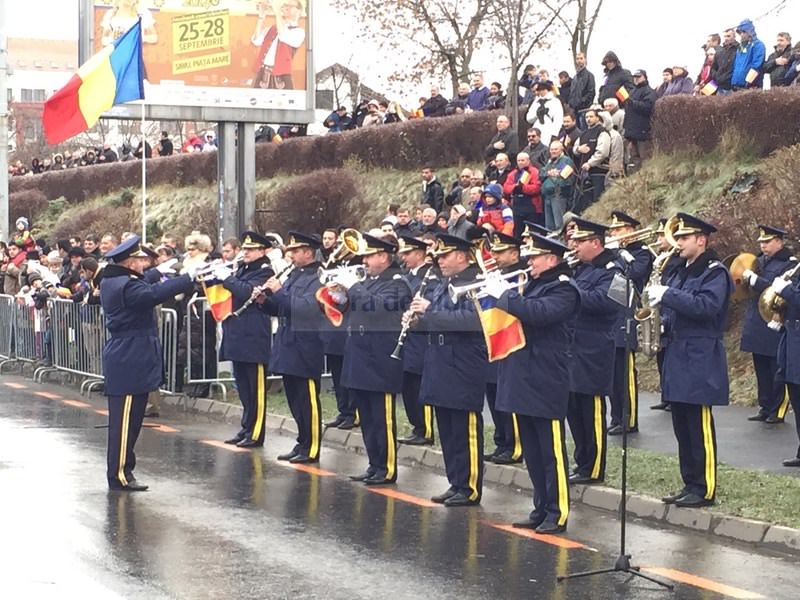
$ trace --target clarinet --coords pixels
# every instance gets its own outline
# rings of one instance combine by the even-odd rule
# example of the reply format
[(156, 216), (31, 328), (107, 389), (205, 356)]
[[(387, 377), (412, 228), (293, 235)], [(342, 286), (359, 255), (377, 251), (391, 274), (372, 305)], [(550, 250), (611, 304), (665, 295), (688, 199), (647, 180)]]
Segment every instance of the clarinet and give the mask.
[[(267, 290), (266, 282), (259, 286), (255, 286), (251, 295), (242, 305), (238, 310), (231, 312), (231, 316), (239, 317), (256, 299), (261, 294)], [(294, 268), (294, 264), (289, 264), (277, 274), (272, 277), (279, 279), (283, 276), (290, 274)]]
[[(402, 327), (395, 347), (390, 356), (393, 359), (398, 360), (402, 360), (402, 352), (406, 338), (411, 327), (411, 319), (410, 317)], [(429, 282), (436, 278), (435, 265), (431, 265), (422, 281), (418, 290), (413, 299), (421, 298)]]

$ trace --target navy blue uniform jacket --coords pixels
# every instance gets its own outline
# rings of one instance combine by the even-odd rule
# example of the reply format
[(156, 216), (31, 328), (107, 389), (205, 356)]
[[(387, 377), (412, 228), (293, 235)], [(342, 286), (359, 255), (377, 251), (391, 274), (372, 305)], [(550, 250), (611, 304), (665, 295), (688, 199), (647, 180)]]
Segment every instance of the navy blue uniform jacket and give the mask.
[(614, 335), (616, 322), (622, 307), (608, 297), (607, 293), (614, 276), (620, 270), (613, 253), (607, 249), (602, 252), (590, 263), (581, 263), (576, 267), (574, 279), (580, 292), (580, 306), (575, 323), (574, 339), (571, 349), (570, 391), (590, 395), (609, 395), (612, 389), (615, 348)]
[[(417, 328), (413, 328), (409, 332), (405, 340), (402, 352), (403, 366), (403, 371), (422, 375), (425, 363), (425, 354), (428, 346), (427, 335)], [(436, 285), (437, 271), (430, 272), (433, 267), (424, 264), (415, 274), (407, 273), (405, 277), (412, 291), (416, 295), (424, 279), (429, 276), (433, 279), (427, 281), (423, 297), (429, 298)]]
[[(220, 350), (220, 360), (227, 360), (249, 363), (268, 364), (271, 344), (271, 334), (270, 317), (253, 302), (239, 317), (232, 316), (224, 320), (222, 325), (223, 335)], [(224, 288), (231, 292), (233, 299), (233, 310), (240, 308), (251, 296), (254, 288), (261, 285), (274, 274), (266, 257), (241, 266), (234, 275), (227, 278), (223, 283)]]
[(106, 394), (112, 396), (144, 394), (158, 389), (163, 381), (163, 366), (162, 349), (159, 339), (155, 307), (178, 294), (192, 292), (193, 281), (185, 275), (157, 284), (147, 283), (141, 274), (118, 265), (110, 264), (104, 270), (104, 275), (100, 285), (100, 297), (109, 336), (103, 351), (103, 367)]
[(319, 379), (323, 370), (324, 350), (319, 333), (324, 317), (318, 306), (315, 294), (320, 285), (318, 274), (319, 263), (314, 262), (304, 267), (293, 269), (280, 290), (269, 296), (261, 306), (266, 313), (277, 317), (279, 324), (273, 343), (269, 364), (269, 372), (312, 379)]
[(499, 371), (496, 407), (501, 411), (548, 419), (562, 419), (566, 417), (569, 394), (569, 350), (573, 332), (573, 323), (580, 306), (580, 295), (574, 282), (571, 278), (569, 266), (562, 263), (530, 281), (522, 296), (515, 290), (506, 293), (499, 300), (497, 306), (520, 319), (523, 325), (527, 345), (499, 362)]
[(428, 333), (428, 346), (425, 357), (425, 368), (420, 393), (420, 403), (465, 411), (481, 411), (484, 403), (485, 373), (488, 363), (487, 350), (479, 319), (473, 302), (465, 295), (454, 305), (450, 299), (448, 291), (449, 284), (462, 285), (474, 282), (480, 271), (477, 267), (471, 266), (451, 278), (443, 278), (437, 285), (430, 299), (431, 304), (419, 321), (419, 327)]
[(377, 277), (369, 277), (363, 282), (354, 284), (348, 291), (349, 306), (347, 310), (348, 314), (347, 337), (342, 373), (342, 386), (352, 389), (388, 393), (400, 393), (402, 389), (403, 362), (391, 358), (401, 327), (401, 315), (408, 309), (411, 298), (411, 290), (401, 274), (398, 266), (393, 264)]
[(669, 281), (670, 288), (665, 292), (661, 302), (665, 330), (669, 341), (665, 351), (662, 382), (664, 401), (704, 405), (728, 405), (729, 387), (726, 354), (723, 335), (726, 326), (730, 296), (733, 291), (733, 283), (729, 273), (713, 251), (709, 250), (696, 259), (690, 266), (677, 269)]
[(783, 248), (772, 257), (760, 255), (757, 260), (759, 277), (753, 289), (755, 293), (748, 306), (745, 314), (740, 347), (741, 351), (767, 356), (776, 356), (778, 343), (781, 333), (768, 328), (758, 311), (758, 298), (765, 289), (770, 286), (773, 280), (794, 266), (797, 262), (788, 249)]
[(791, 285), (783, 290), (780, 295), (787, 301), (786, 319), (782, 330), (777, 352), (778, 371), (776, 376), (778, 380), (793, 384), (800, 384), (800, 284), (796, 275)]

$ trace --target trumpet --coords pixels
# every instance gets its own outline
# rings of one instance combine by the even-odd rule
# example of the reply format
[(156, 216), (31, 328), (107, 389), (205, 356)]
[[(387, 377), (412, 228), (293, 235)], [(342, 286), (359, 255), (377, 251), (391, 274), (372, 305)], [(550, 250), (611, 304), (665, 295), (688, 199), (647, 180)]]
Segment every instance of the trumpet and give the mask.
[(648, 227), (643, 229), (612, 237), (606, 238), (605, 243), (605, 248), (610, 249), (614, 249), (623, 248), (632, 243), (640, 241), (645, 241), (656, 235), (656, 231), (652, 228)]
[(350, 266), (343, 266), (327, 269), (321, 266), (318, 271), (318, 277), (321, 284), (326, 285), (330, 285), (337, 284), (339, 279), (342, 275), (351, 273), (354, 274), (359, 282), (365, 280), (367, 276), (365, 267), (361, 265), (354, 265)]
[(459, 301), (462, 296), (466, 294), (474, 294), (474, 298), (482, 298), (489, 294), (484, 290), (490, 283), (497, 282), (502, 282), (505, 286), (506, 290), (526, 285), (531, 272), (531, 268), (506, 273), (502, 273), (498, 271), (493, 271), (487, 274), (485, 278), (473, 283), (457, 286), (450, 284), (448, 287), (448, 293), (451, 301), (455, 304)]
[(244, 252), (239, 252), (234, 258), (233, 260), (219, 263), (211, 263), (198, 270), (195, 276), (198, 281), (203, 281), (212, 278), (214, 271), (220, 268), (228, 268), (234, 271), (238, 268), (239, 264), (244, 258)]

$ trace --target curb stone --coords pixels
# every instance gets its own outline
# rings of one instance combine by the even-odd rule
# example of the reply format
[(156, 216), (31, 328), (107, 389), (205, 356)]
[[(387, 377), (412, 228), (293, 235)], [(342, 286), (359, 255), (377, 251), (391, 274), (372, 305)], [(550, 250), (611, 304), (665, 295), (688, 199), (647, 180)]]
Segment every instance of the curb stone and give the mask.
[[(768, 549), (800, 555), (800, 530), (706, 510), (681, 508), (673, 505), (667, 506), (657, 499), (637, 494), (629, 494), (627, 502), (627, 513), (647, 521), (670, 525), (750, 544), (757, 544)], [(204, 398), (190, 399), (178, 395), (162, 397), (162, 403), (191, 412), (197, 412), (215, 416), (227, 421), (237, 421), (241, 419), (242, 409), (234, 405)], [(602, 486), (587, 486), (577, 485), (570, 488), (570, 498), (574, 502), (609, 512), (618, 512), (621, 498), (620, 490)], [(512, 487), (525, 494), (533, 488), (524, 468), (486, 463), (484, 477), (485, 482)], [(429, 447), (401, 446), (398, 451), (398, 458), (412, 464), (444, 471), (444, 462), (441, 452)], [(357, 431), (345, 431), (328, 428), (323, 435), (323, 440), (360, 454), (364, 453), (361, 433)], [(269, 429), (297, 435), (296, 425), (292, 419), (269, 413), (265, 419)]]

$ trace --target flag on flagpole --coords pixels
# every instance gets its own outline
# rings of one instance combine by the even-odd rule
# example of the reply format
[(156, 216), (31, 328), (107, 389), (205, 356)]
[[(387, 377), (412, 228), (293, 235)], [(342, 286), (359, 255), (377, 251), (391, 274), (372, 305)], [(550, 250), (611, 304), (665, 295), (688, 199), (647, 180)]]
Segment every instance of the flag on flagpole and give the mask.
[(112, 44), (108, 45), (82, 65), (65, 86), (53, 94), (45, 103), (42, 119), (45, 135), (49, 144), (57, 144), (92, 127), (103, 114), (117, 104), (144, 98), (144, 66), (142, 56), (141, 21), (139, 21)]
[(499, 361), (525, 346), (526, 341), (522, 325), (518, 318), (496, 306), (497, 300), (490, 296), (473, 299), (483, 331), (488, 353), (488, 362)]

